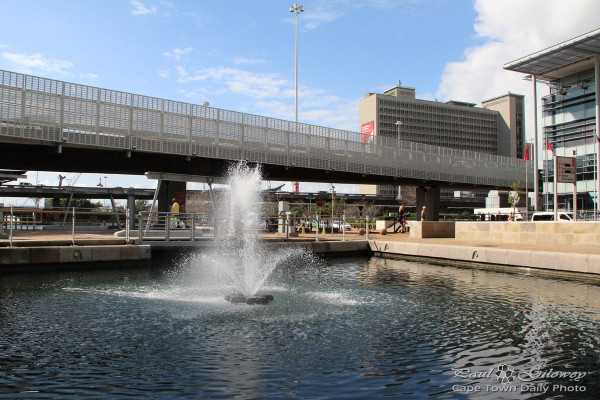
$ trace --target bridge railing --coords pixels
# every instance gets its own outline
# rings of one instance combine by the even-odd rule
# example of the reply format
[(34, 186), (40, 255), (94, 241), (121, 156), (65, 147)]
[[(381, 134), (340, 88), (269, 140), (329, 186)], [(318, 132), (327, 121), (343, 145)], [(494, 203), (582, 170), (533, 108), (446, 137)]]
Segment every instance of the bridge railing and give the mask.
[[(451, 149), (382, 137), (374, 135), (365, 143), (360, 133), (249, 114), (60, 81), (0, 70), (0, 136), (39, 140), (54, 143), (66, 143), (131, 151), (156, 152), (197, 157), (216, 158), (230, 160), (247, 160), (252, 162), (393, 177), (490, 186), (508, 187), (516, 180), (525, 181), (525, 165), (522, 160), (494, 155)], [(531, 180), (534, 168), (529, 168)]]

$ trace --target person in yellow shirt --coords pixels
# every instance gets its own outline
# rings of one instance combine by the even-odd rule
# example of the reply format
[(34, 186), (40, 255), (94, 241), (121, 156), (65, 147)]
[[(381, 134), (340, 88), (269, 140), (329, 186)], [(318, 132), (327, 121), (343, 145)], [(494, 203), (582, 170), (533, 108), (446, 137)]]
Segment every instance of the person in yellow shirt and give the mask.
[(170, 224), (171, 228), (173, 228), (177, 227), (178, 223), (178, 217), (180, 208), (178, 203), (177, 202), (176, 198), (173, 198), (172, 202), (171, 211)]

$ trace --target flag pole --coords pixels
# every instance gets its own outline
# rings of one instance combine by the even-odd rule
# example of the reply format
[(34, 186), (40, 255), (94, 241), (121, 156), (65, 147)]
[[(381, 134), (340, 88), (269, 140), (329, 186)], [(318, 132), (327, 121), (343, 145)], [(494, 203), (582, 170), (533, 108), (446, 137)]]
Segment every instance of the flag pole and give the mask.
[[(549, 207), (549, 186), (548, 177), (549, 179), (548, 172), (548, 163), (547, 158), (548, 154), (547, 149), (547, 145), (545, 142), (544, 151), (544, 161), (545, 183), (545, 187), (546, 185), (545, 192), (546, 196), (545, 205), (545, 211), (548, 211)], [(547, 138), (546, 134), (544, 134), (544, 138), (547, 143)]]

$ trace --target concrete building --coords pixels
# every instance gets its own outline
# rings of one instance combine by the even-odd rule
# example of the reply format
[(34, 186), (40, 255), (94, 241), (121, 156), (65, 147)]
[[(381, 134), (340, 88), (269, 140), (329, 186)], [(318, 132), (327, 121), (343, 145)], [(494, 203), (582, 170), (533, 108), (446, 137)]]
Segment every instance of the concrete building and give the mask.
[[(536, 126), (535, 141), (536, 155), (540, 155), (542, 162), (536, 160), (536, 164), (544, 169), (542, 186), (543, 196), (538, 197), (538, 209), (554, 208), (553, 167), (554, 153), (546, 148), (549, 142), (557, 156), (572, 157), (576, 159), (577, 167), (576, 176), (577, 210), (598, 211), (598, 191), (600, 184), (597, 177), (598, 153), (595, 132), (600, 132), (600, 109), (598, 99), (600, 88), (600, 28), (593, 31), (508, 63), (503, 68), (527, 74), (534, 84), (534, 99), (537, 105), (537, 82), (544, 82), (549, 86), (550, 94), (542, 97), (543, 130), (540, 138)], [(559, 210), (574, 210), (574, 188), (572, 183), (558, 183), (557, 205)]]
[[(474, 104), (456, 101), (441, 102), (416, 99), (414, 88), (404, 86), (400, 84), (382, 93), (369, 93), (359, 102), (361, 131), (365, 133), (365, 126), (372, 130), (372, 135), (386, 138), (390, 138), (469, 151), (522, 158), (524, 153), (524, 96), (509, 93), (483, 102), (483, 107), (478, 107)], [(360, 192), (365, 194), (396, 195), (398, 188), (393, 186), (360, 185)], [(409, 189), (405, 195), (403, 190), (401, 196), (411, 198)]]
[(514, 94), (509, 92), (508, 94), (493, 98), (482, 102), (482, 107), (486, 109), (498, 111), (499, 115), (497, 127), (497, 134), (498, 142), (496, 154), (516, 158), (523, 159), (525, 147), (524, 122), (524, 95)]

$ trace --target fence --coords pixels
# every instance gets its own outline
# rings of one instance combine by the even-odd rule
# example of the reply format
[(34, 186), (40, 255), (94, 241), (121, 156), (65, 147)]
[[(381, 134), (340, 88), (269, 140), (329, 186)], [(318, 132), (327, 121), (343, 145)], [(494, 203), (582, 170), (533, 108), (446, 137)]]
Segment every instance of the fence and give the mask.
[[(506, 187), (519, 180), (525, 181), (525, 162), (518, 159), (415, 143), (375, 135), (365, 143), (360, 133), (254, 115), (71, 83), (0, 70), (0, 136), (44, 141), (59, 144), (68, 143), (72, 145), (169, 154), (230, 160), (244, 160), (264, 164), (298, 167), (437, 182)], [(533, 180), (533, 168), (529, 168), (529, 179)]]

